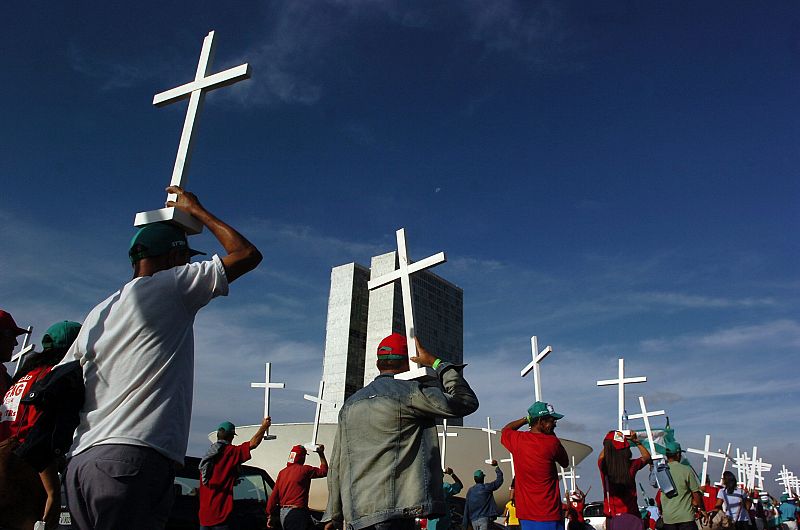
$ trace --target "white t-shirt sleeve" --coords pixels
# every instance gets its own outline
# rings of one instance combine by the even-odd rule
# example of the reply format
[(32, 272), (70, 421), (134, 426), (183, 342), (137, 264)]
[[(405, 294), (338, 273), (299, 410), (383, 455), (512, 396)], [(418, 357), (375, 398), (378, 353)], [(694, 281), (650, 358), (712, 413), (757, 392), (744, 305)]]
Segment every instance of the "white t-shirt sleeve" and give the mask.
[(195, 313), (217, 296), (226, 296), (228, 292), (228, 282), (221, 259), (215, 253), (211, 260), (193, 263), (180, 267), (175, 268), (175, 275), (177, 292), (182, 298), (184, 305), (189, 312)]

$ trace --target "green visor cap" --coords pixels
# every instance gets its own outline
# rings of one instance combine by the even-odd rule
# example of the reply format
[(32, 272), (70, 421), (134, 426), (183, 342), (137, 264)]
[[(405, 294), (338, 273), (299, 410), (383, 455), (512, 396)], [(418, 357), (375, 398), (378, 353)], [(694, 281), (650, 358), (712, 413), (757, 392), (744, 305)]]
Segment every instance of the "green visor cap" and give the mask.
[(46, 331), (41, 340), (43, 350), (61, 349), (65, 350), (69, 348), (77, 337), (82, 325), (72, 321), (63, 321), (52, 325)]
[(188, 249), (190, 256), (199, 255), (205, 255), (205, 253), (189, 248), (185, 232), (177, 226), (164, 222), (159, 222), (146, 225), (139, 229), (131, 240), (129, 247), (129, 258), (133, 264), (143, 258), (159, 256), (168, 253), (174, 248), (183, 248)]
[(486, 475), (485, 474), (482, 470), (478, 469), (480, 470), (476, 470), (473, 475), (476, 478), (482, 478)]
[(539, 401), (537, 401), (527, 410), (528, 414), (531, 419), (534, 419), (538, 417), (551, 416), (556, 419), (560, 419), (565, 416), (556, 412), (551, 404)]
[(227, 433), (236, 435), (235, 429), (235, 425), (228, 421), (223, 421), (225, 422), (220, 423), (217, 429), (218, 430), (222, 430), (226, 432)]

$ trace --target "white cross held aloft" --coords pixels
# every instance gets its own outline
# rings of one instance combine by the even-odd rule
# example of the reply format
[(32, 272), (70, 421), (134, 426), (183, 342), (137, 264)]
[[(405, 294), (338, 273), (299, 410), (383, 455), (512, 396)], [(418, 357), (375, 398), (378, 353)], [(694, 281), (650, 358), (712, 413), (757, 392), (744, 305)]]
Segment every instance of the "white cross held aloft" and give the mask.
[(575, 458), (573, 455), (571, 458), (571, 465), (569, 479), (570, 477), (570, 493), (577, 491), (577, 480), (581, 477), (576, 474), (577, 470), (576, 465)]
[[(194, 80), (178, 87), (156, 94), (152, 103), (158, 107), (189, 98), (189, 102), (170, 183), (173, 186), (185, 186), (192, 149), (193, 141), (196, 135), (196, 122), (200, 115), (206, 92), (232, 84), (250, 77), (250, 69), (248, 63), (208, 76), (214, 54), (214, 31), (210, 31), (204, 40)], [(136, 227), (160, 221), (170, 221), (179, 225), (189, 234), (199, 233), (203, 226), (201, 222), (184, 212), (173, 207), (166, 207), (156, 210), (136, 213), (134, 224)], [(167, 200), (173, 202), (176, 198), (175, 194), (167, 194)]]
[(513, 454), (509, 453), (509, 458), (503, 459), (502, 458), (499, 462), (503, 463), (507, 462), (510, 463), (512, 480), (513, 479), (515, 478), (515, 468), (514, 463)]
[(15, 376), (18, 371), (24, 357), (26, 355), (34, 349), (34, 344), (31, 343), (29, 344), (32, 334), (33, 325), (26, 328), (27, 332), (23, 338), (23, 341), (19, 351), (12, 356), (10, 360), (13, 362), (16, 362), (15, 369)]
[(757, 481), (757, 488), (760, 492), (764, 492), (764, 479), (763, 472), (767, 471), (771, 471), (773, 465), (763, 461), (763, 458), (759, 457), (757, 461), (753, 465), (753, 472), (755, 477), (755, 481)]
[[(411, 274), (430, 268), (446, 261), (445, 253), (441, 252), (416, 262), (412, 262), (408, 255), (404, 228), (396, 230), (396, 236), (398, 251), (398, 269), (368, 281), (368, 289), (373, 290), (388, 284), (392, 285), (397, 280), (401, 280), (401, 288), (405, 326), (409, 357), (415, 357), (417, 353), (415, 341), (415, 324), (413, 312), (411, 281)], [(412, 362), (410, 371), (395, 375), (395, 378), (407, 380), (411, 379), (436, 378), (435, 372), (430, 368), (421, 366)]]
[(625, 414), (625, 384), (643, 383), (647, 381), (645, 376), (624, 378), (624, 358), (618, 359), (618, 379), (604, 380), (597, 381), (597, 386), (603, 386), (618, 385), (618, 430), (623, 432), (627, 435), (631, 433), (623, 427), (623, 418)]
[(448, 432), (447, 427), (447, 421), (445, 418), (442, 423), (442, 432), (438, 433), (438, 436), (441, 437), (440, 448), (440, 457), (442, 470), (446, 470), (446, 448), (447, 444), (446, 439), (449, 437), (456, 437), (459, 435), (454, 432)]
[[(576, 490), (576, 479), (580, 478), (580, 476), (576, 474), (574, 456), (572, 460), (572, 465), (567, 467), (566, 469), (559, 465), (559, 469), (562, 470), (557, 474), (562, 480), (564, 490), (564, 494), (567, 499), (570, 493)], [(567, 480), (569, 479), (570, 483), (568, 487)]]
[(492, 435), (497, 433), (497, 431), (491, 428), (491, 419), (487, 415), (487, 427), (480, 430), (487, 433), (488, 445), (488, 459), (485, 460), (485, 463), (490, 464), (494, 461), (492, 450)]
[(637, 419), (641, 418), (643, 420), (648, 440), (651, 450), (651, 455), (652, 459), (663, 459), (664, 455), (659, 454), (656, 448), (649, 420), (650, 417), (666, 415), (664, 410), (648, 412), (646, 407), (644, 397), (639, 395), (639, 401), (641, 412), (642, 413), (630, 415), (628, 419)]
[(710, 435), (706, 433), (705, 438), (704, 450), (700, 450), (691, 448), (686, 449), (687, 452), (701, 455), (704, 457), (702, 468), (702, 475), (700, 478), (700, 483), (705, 485), (708, 469), (708, 458), (713, 457), (727, 459), (726, 455), (719, 452), (710, 452)]
[(312, 433), (312, 439), (309, 443), (305, 444), (306, 449), (310, 451), (316, 451), (318, 448), (317, 440), (321, 413), (321, 408), (323, 404), (336, 408), (337, 404), (333, 402), (327, 401), (322, 399), (324, 387), (324, 379), (319, 382), (318, 396), (312, 396), (304, 393), (304, 399), (311, 401), (316, 403), (316, 407)]
[(547, 355), (553, 351), (552, 347), (548, 345), (540, 352), (538, 348), (538, 340), (537, 336), (532, 336), (531, 341), (532, 361), (521, 370), (521, 376), (524, 377), (533, 370), (535, 401), (542, 401), (540, 363)]
[(781, 472), (778, 473), (778, 478), (774, 479), (779, 482), (783, 485), (784, 489), (783, 494), (791, 494), (791, 489), (792, 481), (791, 479), (795, 476), (792, 472), (787, 469), (785, 465), (782, 465)]
[(737, 482), (740, 487), (746, 487), (749, 481), (748, 476), (750, 468), (750, 461), (746, 452), (740, 452), (740, 448), (736, 448), (736, 455), (733, 466), (737, 471)]
[[(271, 371), (271, 363), (267, 362), (265, 365), (265, 378), (263, 383), (250, 383), (251, 388), (264, 388), (264, 417), (270, 416), (270, 389), (281, 389), (285, 388), (285, 383), (275, 383), (270, 381)], [(275, 436), (269, 434), (267, 429), (264, 436), (264, 440), (271, 440), (276, 438)]]

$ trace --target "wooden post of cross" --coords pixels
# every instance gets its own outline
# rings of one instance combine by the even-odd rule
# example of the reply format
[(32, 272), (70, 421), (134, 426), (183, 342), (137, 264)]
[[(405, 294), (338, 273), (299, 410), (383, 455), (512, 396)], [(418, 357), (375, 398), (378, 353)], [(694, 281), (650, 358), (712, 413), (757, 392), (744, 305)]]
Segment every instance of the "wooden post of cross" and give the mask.
[(640, 395), (639, 398), (641, 413), (628, 416), (631, 419), (636, 419), (640, 418), (643, 419), (649, 444), (651, 449), (651, 456), (653, 460), (666, 458), (663, 455), (659, 454), (655, 445), (649, 420), (649, 417), (665, 415), (665, 411), (663, 410), (648, 412), (646, 407), (644, 398)]
[[(388, 284), (392, 284), (399, 279), (401, 283), (401, 288), (406, 335), (408, 346), (409, 357), (415, 357), (417, 353), (415, 341), (415, 330), (411, 282), (411, 274), (430, 268), (446, 261), (445, 252), (440, 252), (417, 262), (412, 262), (408, 255), (404, 228), (395, 231), (398, 250), (398, 269), (389, 273), (368, 281), (368, 289), (373, 290)], [(423, 367), (414, 362), (410, 362), (411, 370), (393, 376), (397, 379), (409, 380), (414, 379), (437, 379), (434, 369), (427, 367)]]
[(597, 386), (605, 386), (616, 385), (618, 388), (618, 430), (623, 432), (626, 435), (630, 435), (630, 430), (623, 427), (623, 418), (625, 415), (625, 384), (643, 383), (647, 381), (646, 377), (635, 377), (625, 378), (624, 371), (624, 358), (618, 359), (618, 379), (604, 380), (597, 381)]
[(14, 374), (16, 375), (25, 356), (34, 349), (34, 344), (29, 343), (32, 336), (32, 332), (33, 326), (28, 326), (21, 346), (19, 351), (13, 355), (10, 360), (15, 363), (15, 370)]
[(309, 451), (317, 451), (319, 447), (317, 441), (321, 412), (321, 408), (323, 404), (336, 408), (336, 403), (323, 400), (324, 381), (322, 379), (319, 384), (318, 395), (314, 396), (304, 394), (304, 399), (316, 403), (315, 417), (314, 419), (312, 431), (312, 438), (309, 443), (305, 444), (305, 448)]
[(538, 348), (538, 340), (537, 336), (532, 336), (531, 341), (532, 361), (521, 370), (521, 376), (524, 377), (532, 371), (533, 373), (535, 397), (535, 401), (542, 401), (540, 363), (547, 355), (553, 351), (552, 347), (548, 345), (540, 352)]
[(454, 432), (448, 432), (447, 427), (447, 421), (448, 420), (444, 419), (442, 425), (442, 432), (438, 433), (438, 436), (441, 437), (440, 448), (440, 453), (441, 467), (443, 471), (446, 469), (446, 449), (447, 443), (446, 441), (448, 437), (456, 437), (459, 435)]
[(490, 417), (487, 416), (487, 427), (480, 430), (487, 433), (488, 445), (488, 457), (485, 461), (485, 463), (490, 464), (493, 462), (492, 443), (492, 435), (497, 433), (497, 431), (491, 428), (491, 422)]
[[(285, 383), (274, 383), (270, 381), (271, 369), (271, 363), (267, 362), (265, 365), (265, 376), (264, 383), (250, 383), (251, 388), (264, 388), (264, 417), (270, 416), (270, 389), (281, 389), (285, 388)], [(263, 440), (271, 440), (276, 438), (274, 435), (270, 435), (267, 429), (264, 436)]]
[[(214, 54), (214, 31), (210, 31), (204, 40), (194, 80), (188, 83), (155, 95), (152, 104), (159, 107), (188, 98), (189, 102), (170, 183), (171, 186), (185, 187), (193, 143), (196, 133), (196, 123), (201, 112), (206, 92), (227, 86), (250, 77), (250, 69), (248, 63), (208, 76)], [(196, 234), (202, 231), (202, 223), (184, 212), (173, 207), (166, 207), (161, 209), (137, 213), (134, 222), (137, 227), (156, 222), (169, 221), (178, 225), (189, 234)], [(167, 194), (167, 201), (174, 201), (177, 197), (173, 194)]]

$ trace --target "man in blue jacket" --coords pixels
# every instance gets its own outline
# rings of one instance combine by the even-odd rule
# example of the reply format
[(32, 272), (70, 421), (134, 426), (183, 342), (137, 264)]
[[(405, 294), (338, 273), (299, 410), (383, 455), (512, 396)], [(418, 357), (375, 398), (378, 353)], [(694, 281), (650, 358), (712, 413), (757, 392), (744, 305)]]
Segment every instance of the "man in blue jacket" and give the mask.
[(469, 489), (466, 496), (462, 526), (466, 529), (471, 522), (473, 530), (488, 530), (489, 526), (489, 521), (494, 520), (498, 515), (496, 504), (492, 493), (503, 485), (503, 474), (495, 459), (490, 463), (495, 467), (496, 479), (489, 483), (484, 483), (485, 475), (481, 469), (475, 471), (474, 478), (476, 484)]

